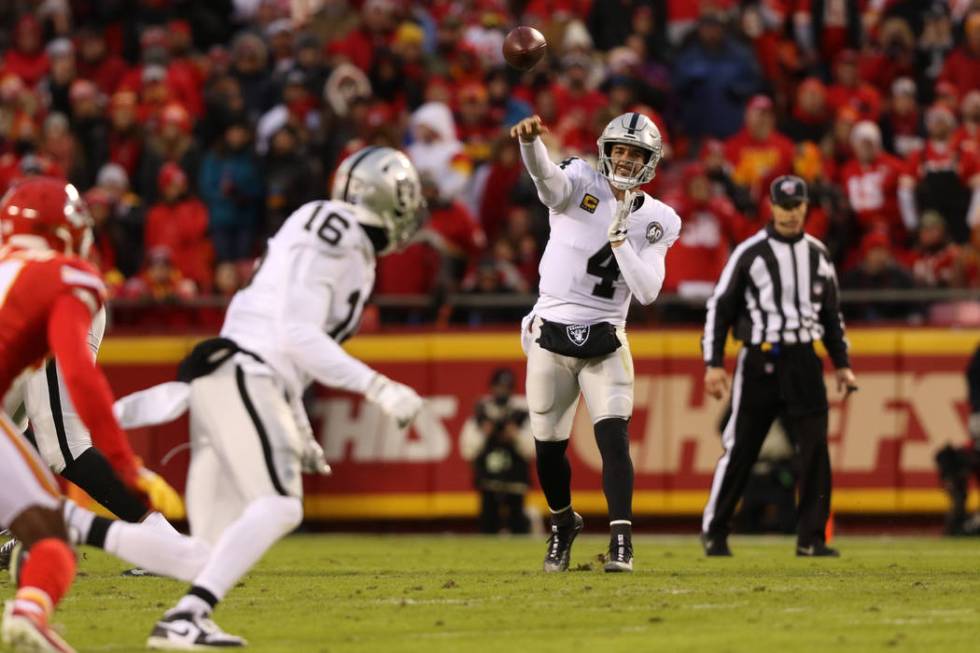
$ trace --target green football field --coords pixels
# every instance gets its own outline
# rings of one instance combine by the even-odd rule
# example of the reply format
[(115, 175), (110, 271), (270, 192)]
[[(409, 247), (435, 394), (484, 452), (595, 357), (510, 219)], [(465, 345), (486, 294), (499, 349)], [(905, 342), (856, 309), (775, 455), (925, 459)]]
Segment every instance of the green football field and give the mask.
[[(573, 572), (546, 576), (539, 570), (545, 542), (535, 539), (464, 536), (398, 536), (304, 535), (282, 541), (220, 606), (215, 618), (226, 630), (247, 637), (254, 652), (441, 652), (490, 651), (508, 653), (551, 651), (627, 652), (910, 651), (980, 651), (980, 540), (894, 537), (841, 537), (836, 542), (845, 555), (840, 559), (796, 559), (789, 538), (732, 537), (734, 559), (704, 559), (694, 537), (644, 536), (635, 538), (637, 571), (631, 575), (603, 574), (597, 560), (607, 541), (603, 536), (581, 536), (573, 548)], [(79, 578), (56, 616), (64, 634), (79, 651), (141, 651), (152, 623), (181, 593), (185, 585), (165, 579), (120, 577), (125, 564), (88, 549), (79, 567)], [(13, 590), (5, 576), (0, 589), (8, 597)]]

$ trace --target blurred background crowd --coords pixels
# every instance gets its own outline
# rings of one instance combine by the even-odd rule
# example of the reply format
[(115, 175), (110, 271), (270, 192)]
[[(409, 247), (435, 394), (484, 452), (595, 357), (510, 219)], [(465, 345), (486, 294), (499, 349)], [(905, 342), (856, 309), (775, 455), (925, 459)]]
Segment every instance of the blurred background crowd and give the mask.
[[(807, 229), (830, 246), (845, 289), (980, 288), (980, 0), (429, 0), (8, 0), (0, 4), (0, 193), (21, 175), (63, 175), (83, 191), (97, 222), (96, 258), (121, 306), (150, 305), (116, 317), (125, 321), (203, 326), (220, 324), (221, 300), (200, 309), (202, 297), (228, 298), (248, 278), (255, 259), (286, 216), (306, 201), (327, 197), (332, 172), (344, 156), (368, 144), (403, 147), (422, 173), (432, 218), (411, 248), (382, 260), (376, 290), (387, 320), (480, 323), (512, 320), (525, 310), (502, 302), (452, 309), (446, 298), (533, 293), (549, 223), (506, 130), (520, 119), (537, 112), (551, 129), (546, 141), (555, 157), (596, 158), (596, 137), (612, 116), (638, 110), (654, 118), (665, 138), (665, 158), (647, 191), (675, 207), (683, 221), (682, 237), (668, 254), (666, 292), (702, 304), (733, 246), (766, 223), (768, 181), (790, 171), (809, 181), (813, 201)], [(518, 24), (535, 25), (549, 40), (549, 56), (528, 74), (509, 69), (499, 51), (506, 31)], [(921, 304), (877, 302), (848, 305), (851, 319), (917, 320), (937, 317)], [(976, 302), (943, 303), (949, 322), (978, 319)], [(691, 316), (677, 303), (663, 318)], [(192, 313), (169, 309), (180, 302), (200, 307)]]

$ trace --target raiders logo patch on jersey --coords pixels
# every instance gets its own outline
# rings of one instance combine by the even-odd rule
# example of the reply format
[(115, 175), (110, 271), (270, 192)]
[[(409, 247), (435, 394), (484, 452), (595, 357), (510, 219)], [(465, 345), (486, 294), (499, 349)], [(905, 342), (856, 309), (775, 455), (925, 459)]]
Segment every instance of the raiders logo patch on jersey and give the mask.
[(661, 240), (664, 234), (663, 226), (658, 221), (654, 221), (648, 224), (646, 231), (646, 238), (651, 245)]
[(580, 208), (591, 213), (595, 213), (596, 210), (599, 203), (599, 199), (591, 194), (586, 193), (583, 198), (580, 204)]
[(567, 325), (566, 330), (569, 340), (578, 346), (583, 345), (589, 337), (590, 325)]

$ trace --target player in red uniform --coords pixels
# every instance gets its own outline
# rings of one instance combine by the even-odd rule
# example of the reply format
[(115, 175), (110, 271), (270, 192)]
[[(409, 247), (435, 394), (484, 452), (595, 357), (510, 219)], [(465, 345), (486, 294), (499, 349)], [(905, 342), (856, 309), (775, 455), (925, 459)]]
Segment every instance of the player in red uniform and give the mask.
[[(0, 200), (0, 233), (5, 241), (0, 250), (0, 395), (5, 395), (22, 373), (36, 369), (48, 355), (56, 356), (77, 412), (122, 480), (137, 492), (138, 463), (112, 412), (112, 397), (107, 381), (94, 363), (86, 339), (92, 318), (104, 300), (104, 286), (96, 270), (81, 258), (91, 243), (91, 219), (75, 187), (53, 178), (35, 177), (17, 184)], [(0, 525), (7, 526), (23, 545), (16, 598), (6, 604), (1, 631), (4, 642), (18, 651), (71, 652), (71, 648), (47, 624), (51, 613), (72, 583), (76, 560), (69, 543), (66, 521), (82, 540), (119, 554), (118, 548), (174, 548), (176, 556), (191, 552), (176, 544), (188, 538), (173, 538), (160, 547), (134, 542), (125, 528), (133, 525), (98, 518), (62, 499), (50, 471), (15, 428), (8, 416), (0, 411), (0, 477), (5, 480), (0, 496)]]

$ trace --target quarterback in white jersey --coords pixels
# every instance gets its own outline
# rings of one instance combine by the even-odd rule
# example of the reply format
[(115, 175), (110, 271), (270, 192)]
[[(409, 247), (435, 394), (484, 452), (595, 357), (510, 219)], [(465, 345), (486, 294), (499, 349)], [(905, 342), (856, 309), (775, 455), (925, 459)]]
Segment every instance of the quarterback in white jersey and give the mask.
[(151, 649), (194, 650), (245, 646), (244, 639), (222, 632), (209, 618), (216, 604), (276, 541), (298, 526), (303, 516), (301, 471), (330, 473), (300, 400), (311, 381), (366, 395), (404, 428), (421, 409), (422, 399), (410, 388), (386, 378), (346, 353), (339, 344), (357, 329), (363, 306), (373, 287), (377, 257), (402, 247), (419, 228), (424, 208), (418, 174), (405, 155), (391, 148), (371, 147), (345, 158), (335, 176), (331, 200), (308, 203), (290, 215), (273, 238), (249, 285), (234, 295), (219, 338), (200, 344), (177, 373), (184, 382), (165, 384), (116, 403), (123, 425), (151, 422), (154, 411), (172, 416), (184, 406), (190, 411), (191, 461), (187, 484), (187, 509), (192, 533), (212, 543), (214, 551), (185, 596), (156, 624), (147, 644)]
[(539, 136), (546, 131), (537, 115), (521, 121), (511, 131), (519, 139), (522, 158), (543, 204), (549, 208), (551, 232), (540, 266), (540, 297), (522, 324), (522, 345), (528, 357), (526, 388), (532, 434), (536, 443), (538, 475), (552, 514), (552, 532), (543, 566), (546, 572), (567, 570), (571, 546), (583, 523), (571, 506), (570, 469), (565, 452), (580, 393), (584, 395), (603, 462), (603, 487), (609, 511), (611, 538), (606, 572), (633, 570), (631, 531), (633, 475), (627, 428), (633, 405), (633, 365), (624, 326), (632, 296), (647, 305), (656, 299), (664, 282), (666, 252), (679, 236), (681, 222), (674, 210), (638, 189), (652, 179), (662, 151), (661, 135), (650, 119), (634, 111), (611, 120), (600, 137), (598, 170), (576, 157), (555, 165)]

